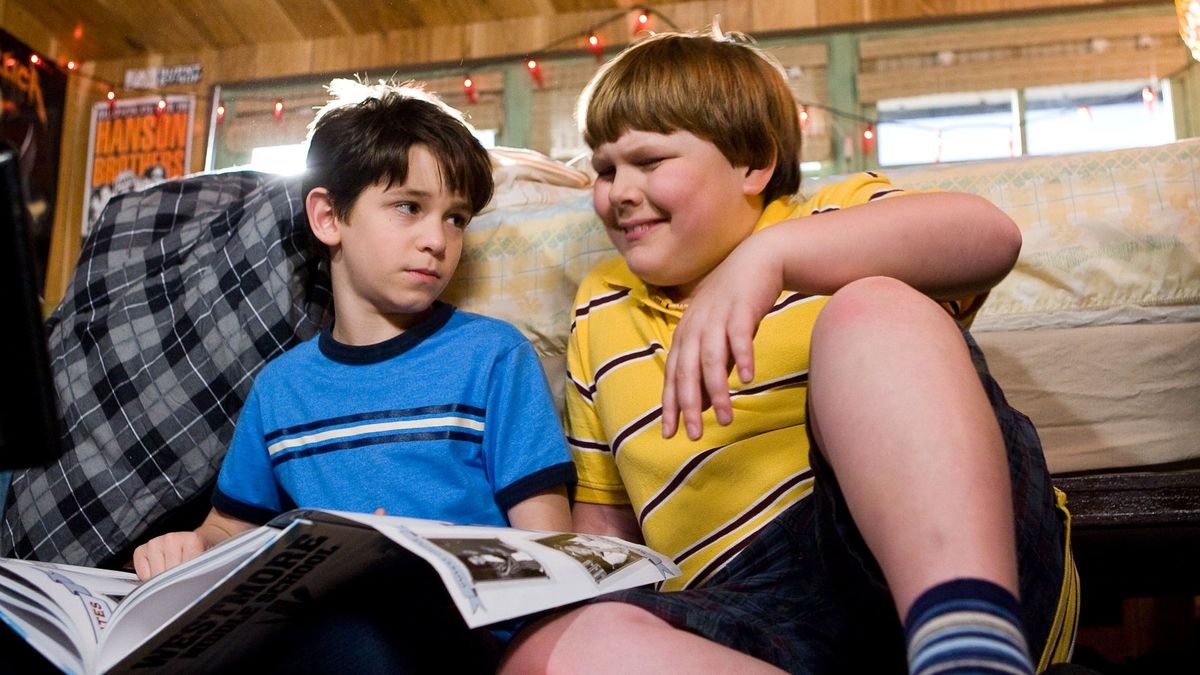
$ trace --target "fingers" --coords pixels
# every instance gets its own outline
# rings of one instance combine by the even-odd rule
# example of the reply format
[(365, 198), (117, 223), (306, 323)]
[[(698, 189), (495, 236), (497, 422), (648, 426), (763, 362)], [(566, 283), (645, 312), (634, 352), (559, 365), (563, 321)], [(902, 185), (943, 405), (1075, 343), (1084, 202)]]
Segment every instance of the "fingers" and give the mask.
[[(732, 420), (732, 410), (728, 382), (730, 366), (727, 338), (723, 331), (718, 334), (707, 334), (701, 344), (699, 363), (700, 367), (697, 390), (700, 397), (693, 412), (697, 426), (701, 425), (701, 414), (709, 405), (713, 408), (717, 422), (723, 426), (728, 425)], [(689, 436), (694, 440), (700, 438), (698, 434)]]
[(663, 437), (670, 438), (677, 432), (680, 416), (689, 439), (697, 441), (703, 434), (703, 411), (711, 406), (719, 424), (726, 425), (732, 421), (732, 408), (728, 383), (730, 368), (730, 352), (724, 322), (709, 323), (703, 316), (691, 321), (686, 314), (676, 331), (667, 359), (663, 393)]
[(699, 336), (690, 328), (694, 323), (685, 315), (675, 332), (668, 356), (664, 380), (663, 403), (663, 435), (668, 438), (677, 433), (680, 415), (688, 438), (694, 440), (698, 439), (702, 433), (701, 413), (704, 407), (700, 390), (701, 374)]
[(194, 558), (203, 553), (206, 547), (202, 538), (194, 532), (176, 532), (160, 536), (138, 547), (135, 551), (133, 557), (134, 568), (140, 580), (145, 581), (169, 569)]
[(744, 384), (749, 384), (754, 378), (754, 353), (753, 340), (755, 333), (755, 325), (752, 321), (746, 324), (746, 317), (742, 317), (740, 325), (734, 324), (729, 333), (729, 345), (730, 353), (740, 381)]
[(180, 553), (179, 557), (172, 566), (177, 565), (197, 557), (206, 551), (206, 546), (202, 538), (194, 533), (183, 533), (187, 535), (180, 549)]
[(134, 568), (139, 580), (144, 581), (149, 579), (154, 575), (153, 566), (150, 561), (150, 551), (148, 550), (149, 544), (144, 544), (135, 549), (133, 557)]
[(666, 362), (664, 384), (662, 399), (662, 438), (671, 438), (677, 433), (680, 412), (676, 393), (674, 373), (677, 361), (677, 350), (671, 349), (668, 353)]
[(140, 580), (145, 581), (169, 568), (167, 560), (166, 548), (162, 545), (161, 536), (135, 549), (134, 558), (134, 568)]
[(742, 283), (756, 281), (740, 273), (727, 279), (718, 276), (723, 267), (718, 267), (696, 291), (673, 334), (667, 358), (663, 384), (662, 431), (665, 438), (673, 437), (678, 430), (681, 418), (689, 440), (698, 440), (703, 432), (702, 412), (711, 404), (717, 422), (724, 426), (733, 422), (733, 412), (729, 382), (730, 372), (736, 369), (740, 383), (749, 384), (755, 377), (754, 349), (753, 340), (759, 324), (778, 298), (781, 289), (766, 283)]

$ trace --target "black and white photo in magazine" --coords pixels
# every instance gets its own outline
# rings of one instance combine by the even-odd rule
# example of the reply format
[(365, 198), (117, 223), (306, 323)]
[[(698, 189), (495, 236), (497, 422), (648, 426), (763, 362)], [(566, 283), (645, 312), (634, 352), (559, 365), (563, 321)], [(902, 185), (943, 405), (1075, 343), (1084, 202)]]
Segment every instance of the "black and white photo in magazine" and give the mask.
[(430, 538), (429, 541), (448, 552), (464, 565), (474, 582), (521, 580), (535, 578), (547, 578), (548, 576), (542, 565), (529, 554), (513, 547), (498, 539), (460, 539)]
[(591, 574), (595, 582), (599, 583), (612, 574), (644, 557), (637, 551), (612, 540), (581, 534), (563, 533), (535, 540), (540, 544), (560, 551), (572, 557)]

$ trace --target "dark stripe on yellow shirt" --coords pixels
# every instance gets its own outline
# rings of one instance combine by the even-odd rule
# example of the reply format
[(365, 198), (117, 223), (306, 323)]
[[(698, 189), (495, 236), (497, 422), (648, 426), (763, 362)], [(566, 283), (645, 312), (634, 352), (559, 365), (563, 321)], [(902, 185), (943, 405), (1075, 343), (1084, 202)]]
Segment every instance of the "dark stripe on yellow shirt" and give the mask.
[(680, 563), (696, 552), (734, 531), (743, 524), (748, 522), (771, 506), (777, 499), (800, 483), (812, 477), (811, 469), (805, 469), (782, 483), (769, 493), (765, 495), (737, 518), (705, 538), (698, 541), (691, 546), (675, 556), (675, 562)]

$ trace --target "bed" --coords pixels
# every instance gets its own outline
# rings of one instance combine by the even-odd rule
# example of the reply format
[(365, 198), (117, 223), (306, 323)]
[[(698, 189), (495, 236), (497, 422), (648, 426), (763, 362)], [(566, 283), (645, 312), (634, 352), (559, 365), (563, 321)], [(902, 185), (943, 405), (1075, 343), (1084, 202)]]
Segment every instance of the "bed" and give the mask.
[[(1023, 232), (1023, 249), (1015, 269), (990, 295), (971, 328), (1010, 400), (1036, 422), (1056, 483), (1068, 493), (1085, 592), (1093, 598), (1200, 591), (1194, 564), (1200, 557), (1200, 140), (1186, 140), (1157, 147), (901, 169), (885, 172), (901, 187), (982, 194), (1010, 213)], [(450, 293), (463, 307), (512, 320), (536, 342), (552, 382), (563, 382), (564, 323), (575, 286), (592, 263), (614, 253), (590, 212), (586, 173), (571, 174), (561, 165), (548, 173), (532, 158), (527, 166), (513, 158), (506, 177), (508, 184), (537, 183), (541, 186), (472, 227), (467, 255)], [(809, 180), (801, 192), (819, 186)]]
[[(1024, 247), (1015, 271), (994, 290), (972, 329), (1011, 400), (1034, 420), (1042, 434), (1050, 467), (1068, 493), (1085, 584), (1110, 572), (1115, 584), (1200, 584), (1188, 563), (1200, 548), (1200, 270), (1200, 141), (1184, 141), (1154, 148), (907, 169), (888, 174), (903, 187), (968, 191), (988, 197), (1012, 215), (1023, 231)], [(89, 238), (66, 297), (51, 317), (51, 353), (71, 449), (53, 465), (16, 472), (0, 530), (0, 554), (110, 567), (123, 565), (134, 545), (159, 532), (189, 526), (208, 510), (208, 495), (239, 408), (259, 367), (273, 356), (314, 333), (328, 304), (328, 281), (304, 254), (300, 179), (236, 171), (187, 177), (113, 200)], [(591, 209), (588, 174), (524, 149), (493, 151), (498, 196), (472, 224), (448, 299), (464, 308), (510, 320), (534, 342), (550, 381), (562, 393), (567, 332), (574, 288), (592, 264), (614, 253)]]

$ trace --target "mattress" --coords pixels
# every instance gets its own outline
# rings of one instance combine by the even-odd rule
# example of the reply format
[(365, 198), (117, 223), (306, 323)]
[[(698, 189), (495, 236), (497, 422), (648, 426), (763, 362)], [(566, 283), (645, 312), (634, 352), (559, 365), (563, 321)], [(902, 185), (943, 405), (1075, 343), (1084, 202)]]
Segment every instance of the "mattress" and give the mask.
[(1032, 418), (1041, 437), (1051, 473), (1058, 473), (1164, 464), (1191, 459), (1200, 454), (1200, 356), (1200, 322), (1124, 324), (1029, 330), (980, 331), (973, 333), (985, 354), (993, 375), (1002, 386), (1011, 404)]
[[(1011, 401), (1037, 423), (1052, 471), (1057, 473), (1152, 465), (1200, 457), (1200, 210), (1200, 140), (1191, 140), (1150, 148), (914, 168), (887, 173), (899, 187), (968, 192), (985, 196), (1006, 211), (1020, 226), (1025, 244), (1014, 271), (992, 291), (971, 328)], [(592, 210), (587, 175), (523, 150), (498, 155), (497, 201), (468, 228), (462, 262), (446, 297), (466, 309), (510, 320), (533, 341), (552, 386), (562, 395), (566, 341), (574, 289), (593, 263), (615, 254)], [(809, 181), (802, 193), (818, 187)]]
[(1021, 228), (1024, 246), (1012, 272), (993, 289), (971, 328), (1013, 405), (1029, 415), (1039, 429), (1053, 473), (1148, 466), (1200, 458), (1200, 261), (1200, 141), (1193, 139), (1150, 148), (919, 168), (893, 172), (897, 185), (929, 190), (955, 190), (983, 195), (1005, 210)]

